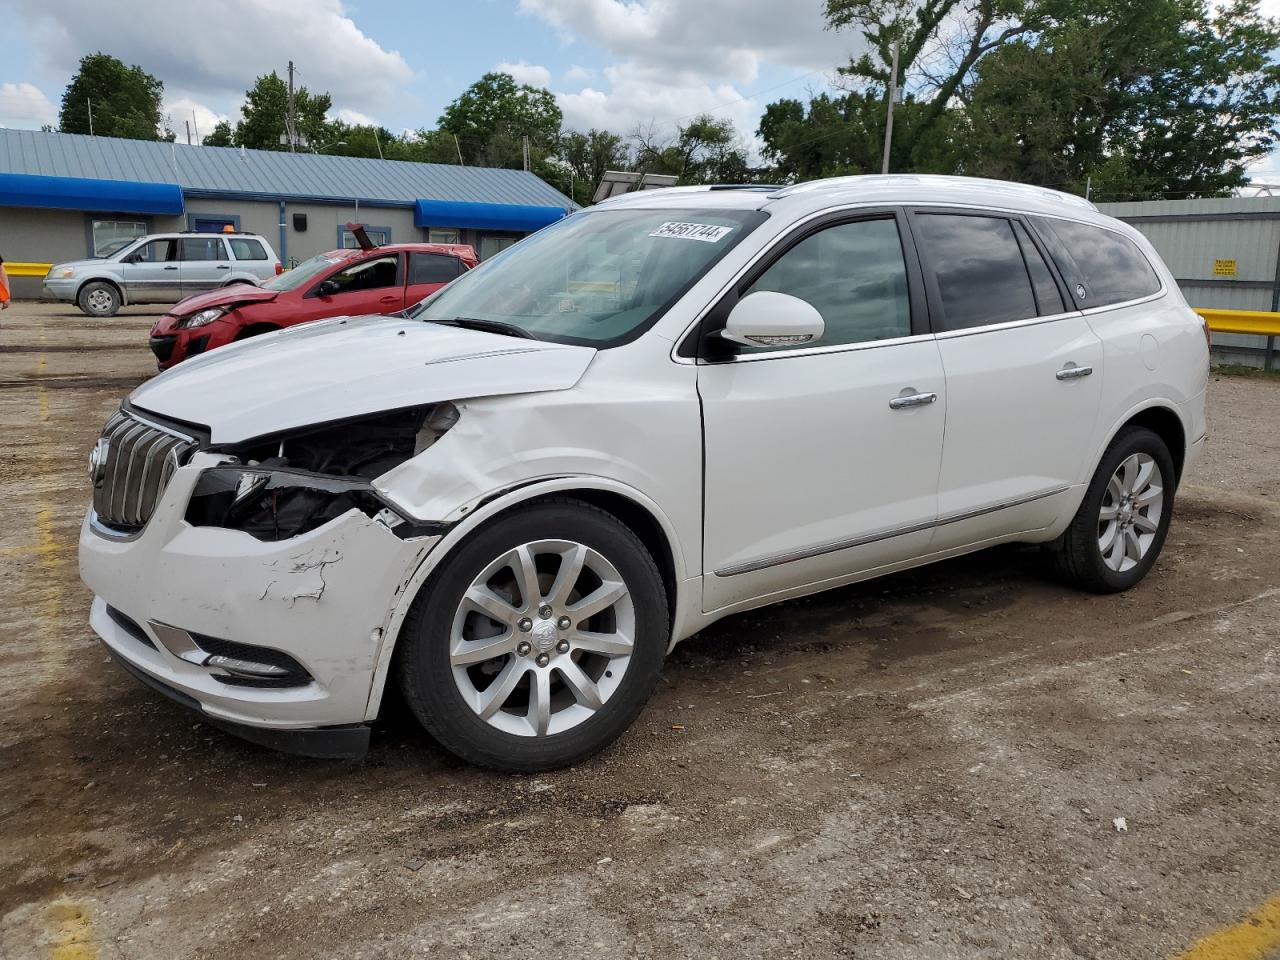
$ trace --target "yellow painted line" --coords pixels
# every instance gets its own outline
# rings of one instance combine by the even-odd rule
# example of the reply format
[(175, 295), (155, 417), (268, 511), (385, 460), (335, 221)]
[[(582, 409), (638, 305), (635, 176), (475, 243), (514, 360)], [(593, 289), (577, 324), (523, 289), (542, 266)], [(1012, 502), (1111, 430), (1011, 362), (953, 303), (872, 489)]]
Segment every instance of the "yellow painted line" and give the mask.
[(1217, 332), (1280, 336), (1280, 314), (1267, 311), (1258, 311), (1200, 308), (1195, 308), (1195, 312), (1208, 321), (1210, 329)]
[(4, 265), (7, 275), (11, 277), (45, 277), (53, 265), (52, 263), (21, 262), (6, 261)]
[(1199, 940), (1183, 953), (1178, 955), (1176, 960), (1262, 960), (1272, 951), (1280, 947), (1280, 894), (1269, 900), (1239, 923), (1221, 929)]
[(50, 906), (48, 912), (49, 920), (55, 928), (55, 942), (50, 955), (51, 960), (97, 960), (98, 952), (87, 907), (81, 904), (69, 903), (58, 903)]

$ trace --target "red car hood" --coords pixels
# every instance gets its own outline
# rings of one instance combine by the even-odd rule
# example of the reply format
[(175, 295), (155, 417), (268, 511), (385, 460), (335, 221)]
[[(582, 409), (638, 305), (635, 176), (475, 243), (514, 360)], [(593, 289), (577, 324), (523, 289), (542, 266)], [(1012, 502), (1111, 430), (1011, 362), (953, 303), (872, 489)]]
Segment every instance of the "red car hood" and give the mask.
[(175, 305), (169, 313), (176, 316), (187, 316), (208, 308), (219, 306), (227, 307), (238, 304), (273, 301), (279, 295), (278, 291), (267, 290), (245, 283), (241, 283), (185, 298)]

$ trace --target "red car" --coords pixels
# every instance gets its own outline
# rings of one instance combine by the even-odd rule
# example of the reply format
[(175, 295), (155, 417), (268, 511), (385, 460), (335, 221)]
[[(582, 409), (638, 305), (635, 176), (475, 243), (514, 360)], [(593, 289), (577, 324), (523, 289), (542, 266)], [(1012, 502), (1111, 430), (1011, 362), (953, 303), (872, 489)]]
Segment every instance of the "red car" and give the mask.
[(237, 284), (182, 300), (154, 324), (149, 343), (162, 371), (190, 357), (244, 338), (297, 324), (337, 316), (393, 313), (413, 305), (479, 263), (473, 246), (457, 244), (406, 243), (337, 250), (313, 257), (260, 285)]

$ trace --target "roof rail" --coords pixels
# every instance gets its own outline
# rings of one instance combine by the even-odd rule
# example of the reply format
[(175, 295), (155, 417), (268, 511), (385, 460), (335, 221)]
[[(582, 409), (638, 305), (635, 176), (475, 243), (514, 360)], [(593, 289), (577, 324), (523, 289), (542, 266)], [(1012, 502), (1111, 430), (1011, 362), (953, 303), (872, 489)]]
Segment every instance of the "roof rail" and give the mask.
[(1032, 197), (1081, 207), (1092, 210), (1098, 209), (1091, 201), (1073, 194), (1034, 185), (982, 178), (928, 174), (889, 174), (885, 175), (861, 175), (838, 177), (809, 181), (785, 187), (771, 194), (769, 198), (779, 198), (797, 194), (842, 189), (856, 186), (873, 187), (878, 185), (889, 186), (903, 184), (947, 186), (951, 188), (980, 190), (1013, 196)]

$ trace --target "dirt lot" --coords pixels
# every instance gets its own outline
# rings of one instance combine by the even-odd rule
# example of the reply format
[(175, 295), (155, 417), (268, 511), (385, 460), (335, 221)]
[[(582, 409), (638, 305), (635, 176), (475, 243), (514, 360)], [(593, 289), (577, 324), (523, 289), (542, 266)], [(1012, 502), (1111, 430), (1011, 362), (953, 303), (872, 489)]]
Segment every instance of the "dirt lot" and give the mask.
[(676, 650), (658, 694), (632, 731), (608, 753), (575, 769), (535, 778), (494, 775), (457, 765), (400, 718), (382, 722), (363, 765), (310, 761), (267, 752), (208, 728), (110, 665), (86, 624), (89, 596), (77, 577), (75, 542), (87, 495), (85, 452), (120, 396), (153, 371), (141, 312), (98, 323), (62, 307), (18, 305), (0, 317), (0, 591), (0, 955), (6, 958), (357, 957), (949, 958), (1261, 957), (1280, 944), (1280, 510), (1274, 502), (1280, 459), (1280, 381), (1214, 379), (1208, 460), (1182, 492), (1164, 558), (1140, 589), (1107, 599), (1074, 594), (1040, 577), (1031, 551), (1008, 548), (725, 621)]

